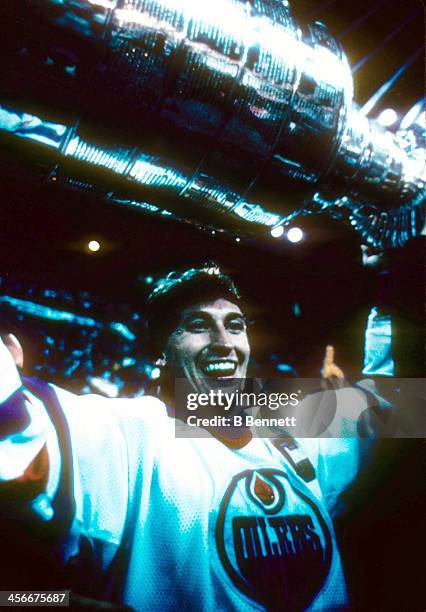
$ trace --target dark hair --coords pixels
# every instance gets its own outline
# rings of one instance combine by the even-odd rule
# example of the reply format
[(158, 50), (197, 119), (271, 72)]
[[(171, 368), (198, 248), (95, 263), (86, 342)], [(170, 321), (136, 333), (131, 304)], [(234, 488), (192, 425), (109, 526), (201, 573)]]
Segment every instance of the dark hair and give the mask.
[(147, 305), (146, 316), (148, 324), (149, 344), (150, 351), (153, 357), (159, 356), (164, 349), (167, 339), (177, 325), (183, 310), (193, 304), (223, 297), (241, 305), (242, 299), (240, 292), (232, 279), (221, 271), (220, 267), (215, 262), (208, 262), (202, 267), (188, 269), (184, 271), (173, 271), (156, 281), (155, 285), (147, 299)]

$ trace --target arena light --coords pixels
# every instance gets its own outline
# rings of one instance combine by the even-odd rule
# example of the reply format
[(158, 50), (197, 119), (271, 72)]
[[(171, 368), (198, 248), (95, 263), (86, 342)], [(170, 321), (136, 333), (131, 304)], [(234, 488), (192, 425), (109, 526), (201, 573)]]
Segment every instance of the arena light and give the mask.
[(283, 235), (284, 231), (284, 229), (282, 225), (279, 226), (275, 227), (271, 230), (271, 232), (270, 233), (272, 237), (277, 238), (281, 237)]
[(99, 251), (101, 247), (100, 243), (96, 240), (91, 240), (90, 242), (89, 240), (87, 247), (89, 251), (93, 252), (97, 252)]
[(378, 122), (384, 127), (389, 127), (393, 125), (394, 125), (398, 118), (398, 116), (395, 110), (391, 108), (387, 108), (382, 111), (378, 117)]
[(159, 378), (161, 374), (161, 372), (160, 368), (156, 367), (153, 367), (150, 374), (151, 379), (155, 380)]
[(304, 234), (302, 230), (298, 227), (292, 227), (287, 233), (287, 238), (290, 242), (294, 243), (298, 243), (303, 240)]

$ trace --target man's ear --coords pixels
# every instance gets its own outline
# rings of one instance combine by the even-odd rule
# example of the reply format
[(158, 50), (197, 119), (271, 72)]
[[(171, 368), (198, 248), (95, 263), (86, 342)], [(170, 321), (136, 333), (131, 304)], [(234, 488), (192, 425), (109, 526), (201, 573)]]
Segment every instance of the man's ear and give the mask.
[(24, 354), (22, 346), (20, 342), (17, 337), (13, 334), (5, 334), (2, 338), (5, 345), (8, 349), (12, 355), (16, 365), (19, 368), (23, 368), (24, 360)]

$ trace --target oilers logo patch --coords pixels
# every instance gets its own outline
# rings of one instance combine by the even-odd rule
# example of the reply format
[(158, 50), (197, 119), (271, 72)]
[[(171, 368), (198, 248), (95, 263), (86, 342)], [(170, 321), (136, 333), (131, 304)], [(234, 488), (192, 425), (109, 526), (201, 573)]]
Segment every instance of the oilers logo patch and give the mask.
[(216, 540), (220, 559), (224, 568), (236, 587), (249, 597), (269, 609), (304, 610), (313, 601), (324, 585), (330, 569), (332, 545), (330, 533), (324, 520), (313, 500), (290, 483), (286, 474), (279, 469), (260, 469), (243, 471), (234, 477), (227, 489), (220, 505), (216, 529)]

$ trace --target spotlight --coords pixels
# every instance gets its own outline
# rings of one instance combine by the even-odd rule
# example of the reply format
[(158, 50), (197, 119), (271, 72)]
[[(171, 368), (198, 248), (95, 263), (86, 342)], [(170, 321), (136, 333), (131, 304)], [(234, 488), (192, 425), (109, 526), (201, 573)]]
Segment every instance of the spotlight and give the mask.
[(294, 302), (293, 305), (293, 313), (295, 317), (300, 317), (301, 313), (301, 309), (299, 304), (296, 302)]
[(90, 252), (96, 252), (100, 250), (101, 246), (99, 242), (95, 240), (90, 240), (87, 246)]
[(159, 378), (161, 373), (160, 368), (156, 367), (155, 367), (151, 370), (150, 378), (154, 380)]
[(146, 284), (150, 285), (151, 284), (154, 282), (154, 278), (151, 276), (146, 276), (144, 279)]
[(281, 237), (283, 235), (284, 231), (284, 229), (282, 225), (279, 226), (275, 227), (271, 230), (271, 232), (270, 233), (272, 237), (277, 238)]
[(298, 243), (302, 240), (304, 235), (302, 230), (298, 227), (292, 227), (287, 233), (287, 238), (290, 242), (294, 243)]
[(384, 127), (389, 127), (393, 125), (397, 120), (398, 116), (394, 109), (390, 108), (387, 108), (381, 112), (378, 118), (378, 122)]

